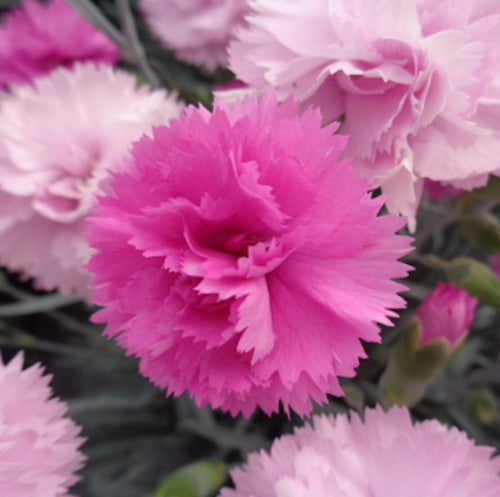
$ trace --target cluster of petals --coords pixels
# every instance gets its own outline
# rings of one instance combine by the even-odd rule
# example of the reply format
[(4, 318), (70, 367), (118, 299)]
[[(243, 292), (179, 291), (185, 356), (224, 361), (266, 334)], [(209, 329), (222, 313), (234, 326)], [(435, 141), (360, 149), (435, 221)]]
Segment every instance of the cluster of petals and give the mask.
[(218, 497), (325, 497), (329, 496), (384, 497), (420, 497), (424, 496), (443, 497), (497, 497), (500, 493), (500, 457), (492, 458), (494, 448), (477, 446), (465, 433), (453, 428), (448, 428), (435, 420), (428, 420), (413, 424), (406, 408), (394, 407), (385, 413), (379, 408), (364, 410), (364, 423), (357, 415), (315, 416), (311, 424), (297, 429), (293, 434), (284, 436), (274, 442), (269, 452), (251, 453), (245, 466), (232, 471), (231, 475), (236, 489), (223, 488)]
[(140, 373), (177, 396), (187, 389), (200, 406), (207, 404), (247, 416), (259, 405), (267, 413), (278, 411), (280, 401), (285, 410), (305, 414), (311, 410), (311, 398), (324, 403), (327, 393), (342, 395), (337, 376), (351, 376), (364, 353), (360, 340), (380, 341), (378, 323), (390, 325), (391, 309), (404, 307), (404, 300), (395, 293), (405, 288), (390, 279), (407, 275), (408, 266), (396, 260), (409, 251), (409, 237), (394, 235), (403, 223), (395, 216), (376, 216), (384, 199), (370, 197), (367, 180), (357, 177), (347, 161), (338, 160), (347, 138), (333, 135), (336, 124), (320, 129), (320, 112), (309, 109), (299, 116), (299, 103), (288, 99), (280, 107), (273, 92), (258, 98), (252, 96), (229, 107), (217, 100), (214, 111), (192, 108), (168, 127), (155, 127), (152, 138), (144, 137), (134, 145), (130, 159), (107, 184), (109, 195), (99, 199), (97, 215), (90, 219), (89, 241), (96, 250), (88, 267), (95, 275), (94, 302), (105, 307), (94, 316), (94, 321), (107, 323), (106, 332), (140, 360)]
[(173, 49), (178, 57), (188, 62), (203, 65), (211, 70), (227, 65), (227, 47), (232, 39), (235, 27), (244, 24), (244, 16), (248, 10), (247, 0), (141, 0), (140, 7), (145, 18), (152, 30), (167, 48)]
[(420, 320), (421, 328), (420, 345), (424, 345), (438, 338), (444, 338), (452, 349), (462, 339), (469, 329), (474, 318), (474, 312), (478, 303), (478, 299), (470, 296), (465, 289), (455, 287), (453, 283), (446, 284), (442, 282), (438, 282), (435, 289), (428, 294), (417, 310), (415, 316)]
[(127, 153), (133, 141), (149, 131), (152, 125), (166, 123), (170, 117), (176, 116), (180, 109), (174, 98), (161, 91), (152, 92), (145, 86), (137, 88), (134, 76), (106, 65), (76, 64), (72, 69), (60, 68), (36, 79), (32, 85), (15, 85), (0, 100), (0, 263), (28, 278), (33, 277), (38, 288), (47, 290), (58, 289), (62, 292), (76, 291), (86, 297), (91, 275), (82, 266), (88, 261), (90, 250), (84, 237), (87, 225), (85, 217), (93, 205), (99, 182), (115, 168), (117, 160)]
[(274, 87), (281, 99), (292, 94), (306, 105), (313, 104), (321, 109), (324, 123), (343, 117), (341, 132), (351, 136), (344, 155), (354, 157), (354, 162), (363, 175), (382, 187), (389, 211), (407, 216), (410, 229), (415, 228), (415, 215), (422, 189), (422, 179), (427, 178), (468, 190), (485, 184), (490, 173), (498, 173), (500, 150), (500, 3), (489, 0), (380, 0), (316, 0), (278, 1), (252, 0), (246, 26), (239, 29), (229, 50), (230, 67), (239, 79), (256, 88)]
[(67, 411), (67, 406), (58, 399), (53, 397), (49, 384), (51, 377), (43, 374), (43, 369), (40, 364), (36, 364), (22, 371), (23, 357), (20, 352), (7, 365), (0, 360), (0, 495), (12, 497), (66, 497), (68, 489), (79, 479), (75, 474), (81, 467), (85, 458), (78, 450), (85, 440), (78, 436), (81, 430), (71, 419), (64, 417)]
[(23, 0), (21, 6), (13, 9), (5, 14), (3, 23), (0, 27), (0, 87), (16, 83), (26, 83), (39, 76), (47, 73), (61, 65), (69, 67), (77, 61), (90, 61), (108, 63), (114, 63), (120, 56), (118, 49), (107, 37), (95, 28), (77, 11), (64, 0), (51, 0), (45, 3), (37, 0)]

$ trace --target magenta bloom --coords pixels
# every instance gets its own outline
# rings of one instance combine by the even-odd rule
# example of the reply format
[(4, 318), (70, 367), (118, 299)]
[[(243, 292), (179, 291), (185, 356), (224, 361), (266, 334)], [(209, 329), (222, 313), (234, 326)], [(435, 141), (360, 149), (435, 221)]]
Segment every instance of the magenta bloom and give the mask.
[(428, 198), (432, 201), (439, 201), (443, 199), (446, 195), (453, 197), (457, 197), (463, 194), (465, 192), (458, 188), (435, 181), (426, 179), (424, 181), (424, 188)]
[(94, 27), (64, 0), (51, 0), (45, 3), (34, 0), (23, 0), (21, 7), (13, 9), (5, 15), (3, 24), (0, 28), (0, 87), (15, 83), (26, 83), (60, 65), (70, 66), (77, 61), (88, 61), (114, 63), (120, 56), (118, 49), (109, 39)]
[(82, 297), (88, 297), (89, 273), (81, 267), (88, 262), (90, 250), (84, 236), (87, 226), (85, 218), (94, 204), (94, 196), (98, 192), (100, 181), (115, 169), (117, 160), (127, 153), (132, 141), (150, 131), (152, 125), (166, 123), (181, 110), (173, 95), (169, 97), (162, 91), (151, 91), (146, 85), (137, 89), (135, 76), (106, 66), (87, 63), (77, 65), (71, 70), (59, 67), (47, 75), (36, 79), (32, 85), (16, 85), (0, 99), (0, 263), (13, 271), (19, 271), (27, 278), (33, 277), (37, 287), (47, 290), (57, 289), (64, 293), (76, 290)]
[(281, 99), (292, 94), (306, 105), (313, 104), (321, 108), (324, 124), (344, 116), (341, 132), (351, 137), (344, 155), (352, 158), (363, 175), (382, 187), (389, 211), (408, 216), (410, 229), (415, 228), (415, 213), (421, 193), (423, 177), (469, 190), (486, 183), (489, 173), (498, 173), (500, 150), (500, 3), (489, 0), (379, 0), (316, 0), (276, 1), (256, 0), (251, 3), (254, 12), (247, 18), (248, 24), (236, 32), (238, 40), (230, 45), (230, 67), (239, 79), (258, 88), (275, 87)]
[(179, 58), (191, 63), (205, 65), (209, 70), (214, 70), (219, 66), (227, 66), (227, 48), (229, 43), (233, 38), (234, 27), (244, 24), (244, 16), (248, 9), (247, 0), (141, 0), (140, 8), (152, 30), (166, 47), (174, 50)]
[(428, 294), (416, 312), (416, 317), (420, 320), (421, 326), (421, 333), (419, 345), (423, 346), (433, 340), (440, 338), (444, 338), (452, 349), (456, 345), (469, 329), (474, 317), (474, 312), (479, 300), (470, 296), (465, 289), (457, 289), (453, 283), (446, 284), (438, 281), (436, 288)]
[(407, 408), (395, 407), (386, 412), (379, 408), (365, 410), (363, 423), (356, 413), (350, 419), (345, 415), (314, 417), (312, 424), (296, 429), (293, 434), (284, 436), (274, 442), (269, 454), (263, 451), (251, 454), (244, 468), (233, 470), (231, 474), (236, 489), (223, 488), (218, 497), (329, 497), (333, 496), (372, 497), (498, 497), (500, 493), (500, 457), (492, 458), (494, 448), (477, 446), (463, 431), (446, 427), (435, 420), (427, 420), (413, 425)]
[(81, 429), (71, 420), (64, 417), (67, 410), (66, 405), (54, 397), (49, 386), (50, 376), (43, 376), (43, 369), (39, 363), (22, 371), (23, 355), (19, 354), (6, 365), (0, 360), (0, 495), (7, 497), (67, 497), (68, 488), (79, 479), (74, 473), (81, 468), (85, 457), (78, 451), (85, 439), (78, 437)]
[(498, 254), (493, 254), (489, 256), (488, 261), (489, 265), (495, 274), (500, 278), (500, 254), (496, 253)]
[(247, 416), (259, 405), (267, 414), (278, 410), (278, 402), (302, 415), (311, 409), (310, 398), (325, 402), (327, 393), (342, 395), (336, 376), (352, 376), (364, 352), (359, 340), (380, 341), (377, 323), (390, 324), (391, 308), (404, 307), (404, 301), (396, 293), (404, 288), (390, 279), (406, 276), (408, 267), (396, 260), (409, 250), (409, 238), (393, 235), (402, 223), (394, 216), (376, 217), (384, 199), (370, 197), (366, 180), (357, 177), (347, 162), (338, 160), (347, 139), (332, 135), (335, 125), (320, 129), (320, 113), (308, 110), (298, 118), (298, 104), (288, 100), (279, 107), (273, 94), (268, 94), (259, 101), (254, 97), (236, 103), (232, 109), (217, 101), (214, 113), (193, 107), (168, 127), (154, 127), (154, 139), (145, 137), (135, 144), (127, 171), (113, 177), (108, 186), (111, 195), (99, 199), (99, 215), (90, 220), (90, 244), (97, 250), (88, 267), (95, 273), (95, 302), (106, 307), (95, 315), (95, 321), (108, 323), (106, 335), (118, 338), (121, 345), (140, 358), (140, 372), (174, 395), (189, 390), (200, 406), (207, 404)]

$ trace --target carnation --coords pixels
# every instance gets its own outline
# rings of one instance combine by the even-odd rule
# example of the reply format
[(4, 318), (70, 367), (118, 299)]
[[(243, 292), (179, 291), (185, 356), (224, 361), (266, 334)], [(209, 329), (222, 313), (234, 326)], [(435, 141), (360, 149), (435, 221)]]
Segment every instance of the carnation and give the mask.
[(439, 281), (436, 287), (432, 292), (430, 292), (417, 310), (415, 315), (420, 322), (421, 328), (421, 332), (419, 344), (424, 345), (436, 339), (441, 338), (445, 339), (451, 348), (454, 348), (466, 334), (470, 327), (474, 317), (474, 312), (479, 300), (470, 296), (465, 289), (455, 287), (454, 283), (446, 284)]
[(346, 137), (333, 136), (335, 125), (320, 129), (320, 113), (309, 109), (298, 117), (299, 104), (289, 99), (279, 106), (273, 93), (236, 102), (232, 108), (216, 100), (214, 113), (192, 107), (169, 127), (159, 127), (136, 143), (126, 164), (107, 184), (109, 195), (99, 200), (97, 215), (91, 219), (89, 241), (96, 250), (88, 266), (95, 275), (94, 302), (105, 307), (96, 314), (93, 320), (107, 324), (106, 332), (140, 360), (140, 372), (175, 396), (188, 389), (200, 407), (207, 404), (247, 416), (259, 405), (267, 414), (278, 410), (280, 404), (303, 415), (311, 410), (311, 399), (326, 402), (326, 394), (342, 395), (337, 376), (353, 376), (360, 357), (365, 356), (360, 340), (380, 341), (378, 323), (390, 325), (391, 309), (404, 307), (404, 300), (395, 293), (405, 288), (390, 279), (405, 277), (409, 268), (396, 259), (409, 251), (409, 238), (393, 234), (403, 223), (395, 216), (376, 217), (384, 199), (370, 197), (366, 180), (357, 177), (347, 161), (338, 160), (345, 147)]
[(413, 425), (407, 408), (394, 407), (385, 413), (379, 408), (364, 410), (364, 423), (358, 415), (315, 416), (310, 424), (296, 429), (293, 434), (284, 436), (274, 442), (269, 454), (263, 451), (251, 454), (245, 467), (231, 471), (235, 489), (223, 488), (218, 497), (304, 497), (308, 496), (405, 497), (431, 496), (436, 497), (497, 497), (500, 493), (500, 457), (492, 458), (494, 448), (477, 446), (465, 433), (453, 428), (448, 428), (435, 420), (427, 420)]
[(0, 435), (0, 495), (12, 497), (66, 497), (68, 489), (79, 479), (74, 473), (82, 467), (85, 457), (78, 451), (85, 439), (79, 437), (80, 429), (73, 421), (65, 417), (68, 407), (58, 399), (53, 397), (49, 384), (51, 376), (43, 375), (43, 369), (40, 364), (36, 364), (22, 371), (23, 356), (20, 352), (8, 364), (4, 364), (0, 358)]
[(441, 201), (444, 197), (448, 196), (453, 197), (458, 197), (464, 193), (464, 191), (458, 188), (435, 181), (426, 179), (424, 181), (424, 190), (429, 200), (434, 201)]
[(90, 250), (84, 236), (87, 226), (85, 218), (93, 205), (99, 182), (115, 168), (115, 161), (128, 152), (131, 141), (139, 138), (155, 124), (165, 123), (179, 112), (179, 106), (173, 96), (168, 97), (163, 91), (152, 92), (146, 85), (136, 89), (135, 77), (106, 65), (78, 64), (71, 70), (60, 68), (45, 76), (36, 79), (32, 85), (17, 85), (0, 100), (0, 263), (28, 278), (33, 277), (38, 288), (48, 290), (57, 289), (64, 293), (76, 290), (82, 297), (88, 297), (89, 273), (81, 267), (88, 261)]
[(219, 66), (227, 66), (227, 48), (236, 26), (244, 24), (244, 15), (248, 11), (247, 0), (141, 0), (140, 7), (145, 18), (152, 30), (167, 48), (173, 49), (178, 57), (190, 63), (201, 64), (214, 71)]
[(298, 0), (293, 2), (254, 0), (250, 2), (253, 12), (246, 18), (248, 23), (237, 30), (237, 40), (230, 45), (230, 67), (239, 79), (256, 88), (274, 87), (282, 99), (292, 94), (306, 105), (314, 104), (322, 110), (324, 124), (343, 117), (341, 132), (350, 136), (344, 155), (352, 157), (361, 174), (383, 189), (388, 210), (407, 216), (410, 229), (415, 229), (415, 214), (422, 190), (422, 180), (427, 178), (467, 190), (486, 184), (489, 173), (498, 173), (500, 150), (500, 57), (497, 52), (500, 41), (500, 3), (487, 0), (474, 1), (392, 0), (373, 2), (366, 0)]
[(23, 0), (20, 7), (12, 9), (5, 15), (3, 24), (0, 28), (0, 86), (7, 86), (13, 83), (26, 83), (39, 76), (47, 73), (59, 65), (71, 66), (78, 61), (92, 61), (112, 64), (119, 58), (120, 54), (116, 46), (64, 0), (51, 0), (45, 3), (34, 0)]

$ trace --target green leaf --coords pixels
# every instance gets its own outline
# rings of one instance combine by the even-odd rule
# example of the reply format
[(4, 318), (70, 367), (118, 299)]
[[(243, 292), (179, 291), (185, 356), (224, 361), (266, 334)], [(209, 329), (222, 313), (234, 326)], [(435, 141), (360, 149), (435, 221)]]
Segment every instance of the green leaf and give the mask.
[(173, 473), (163, 480), (154, 494), (155, 497), (208, 497), (217, 491), (224, 483), (227, 471), (225, 463), (219, 460), (211, 459), (206, 459), (184, 467)]

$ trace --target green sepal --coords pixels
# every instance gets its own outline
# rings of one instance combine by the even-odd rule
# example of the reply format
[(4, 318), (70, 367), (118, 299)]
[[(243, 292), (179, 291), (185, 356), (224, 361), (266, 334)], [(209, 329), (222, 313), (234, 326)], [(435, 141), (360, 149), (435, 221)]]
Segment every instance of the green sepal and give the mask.
[(433, 340), (420, 347), (419, 342), (422, 331), (420, 319), (414, 317), (402, 330), (399, 339), (391, 352), (386, 369), (379, 383), (380, 402), (385, 406), (395, 404), (413, 406), (421, 400), (430, 384), (439, 376), (453, 354), (461, 344), (465, 336), (451, 349), (448, 341), (441, 337)]
[(155, 492), (154, 497), (207, 497), (215, 493), (223, 484), (225, 480), (227, 472), (227, 467), (225, 463), (219, 460), (211, 459), (205, 459), (189, 465), (185, 466), (174, 472), (164, 479)]

